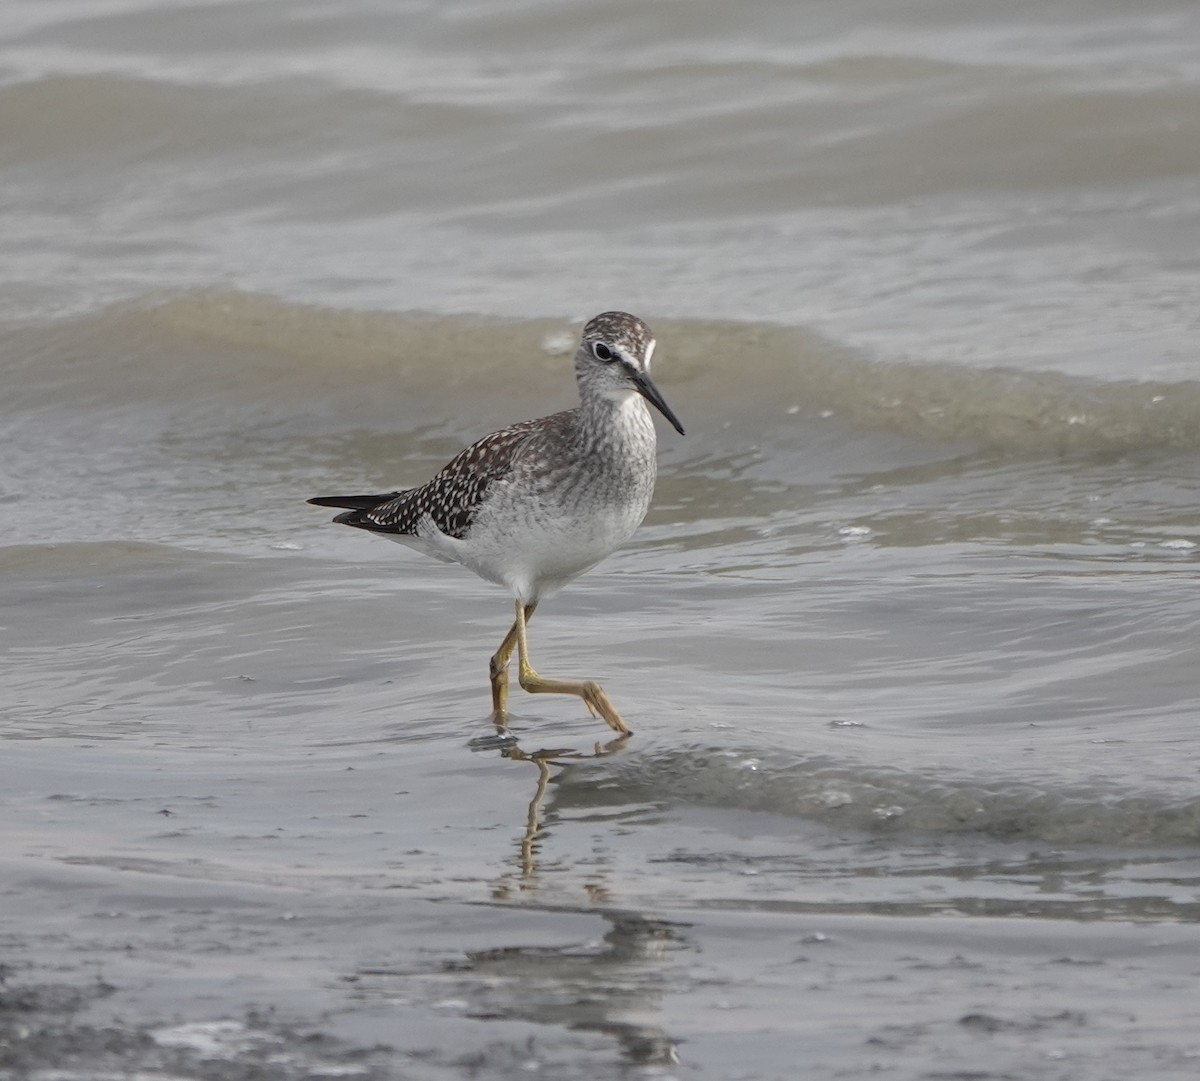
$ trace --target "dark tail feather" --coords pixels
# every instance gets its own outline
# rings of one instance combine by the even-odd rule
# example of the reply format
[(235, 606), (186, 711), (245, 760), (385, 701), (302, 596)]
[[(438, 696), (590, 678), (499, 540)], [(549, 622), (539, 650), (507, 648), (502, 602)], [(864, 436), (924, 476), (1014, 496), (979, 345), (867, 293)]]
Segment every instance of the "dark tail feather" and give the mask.
[(340, 508), (352, 510), (369, 510), (391, 501), (402, 493), (393, 491), (392, 493), (369, 495), (347, 495), (316, 497), (306, 500), (310, 504), (325, 507)]

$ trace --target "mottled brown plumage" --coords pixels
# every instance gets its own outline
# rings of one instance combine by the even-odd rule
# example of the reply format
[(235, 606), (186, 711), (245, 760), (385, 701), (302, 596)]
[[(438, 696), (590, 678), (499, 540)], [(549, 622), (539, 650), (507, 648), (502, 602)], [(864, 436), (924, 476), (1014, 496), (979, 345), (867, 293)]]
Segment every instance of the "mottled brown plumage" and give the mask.
[(510, 474), (516, 457), (539, 426), (553, 422), (553, 416), (519, 423), (492, 433), (463, 450), (429, 481), (416, 488), (373, 496), (323, 497), (308, 501), (319, 505), (349, 507), (346, 513), (336, 516), (334, 522), (376, 532), (415, 536), (423, 519), (427, 518), (446, 536), (461, 540), (466, 536), (478, 509), (484, 502), (493, 482)]

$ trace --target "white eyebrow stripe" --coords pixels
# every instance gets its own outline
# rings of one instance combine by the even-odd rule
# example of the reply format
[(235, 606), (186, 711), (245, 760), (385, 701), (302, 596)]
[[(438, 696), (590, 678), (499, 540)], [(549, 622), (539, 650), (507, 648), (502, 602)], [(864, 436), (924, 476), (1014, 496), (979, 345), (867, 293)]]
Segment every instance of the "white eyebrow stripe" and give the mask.
[(651, 338), (646, 345), (644, 361), (645, 368), (648, 370), (650, 366), (651, 359), (656, 346), (656, 340)]

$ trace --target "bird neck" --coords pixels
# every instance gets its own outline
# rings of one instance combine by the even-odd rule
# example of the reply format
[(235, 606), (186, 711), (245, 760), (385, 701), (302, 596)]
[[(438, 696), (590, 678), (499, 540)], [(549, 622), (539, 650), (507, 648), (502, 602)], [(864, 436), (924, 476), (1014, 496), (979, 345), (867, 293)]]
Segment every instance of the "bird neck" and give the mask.
[(578, 414), (581, 433), (590, 450), (596, 453), (608, 452), (626, 455), (636, 449), (643, 449), (653, 454), (656, 440), (654, 424), (645, 400), (633, 390), (619, 395), (594, 394), (584, 397)]

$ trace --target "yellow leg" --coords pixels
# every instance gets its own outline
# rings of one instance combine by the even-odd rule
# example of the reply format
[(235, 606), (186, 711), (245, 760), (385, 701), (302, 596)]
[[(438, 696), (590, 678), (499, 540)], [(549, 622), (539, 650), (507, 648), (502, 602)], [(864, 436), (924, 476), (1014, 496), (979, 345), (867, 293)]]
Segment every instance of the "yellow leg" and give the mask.
[[(515, 621), (497, 651), (490, 661), (489, 667), (493, 704), (493, 722), (500, 727), (507, 727), (508, 668), (509, 660), (517, 642), (518, 626)], [(536, 609), (536, 603), (523, 606), (518, 601), (518, 610), (525, 621), (530, 620)]]
[(517, 601), (514, 627), (518, 654), (519, 681), (522, 688), (531, 693), (548, 693), (576, 695), (582, 699), (594, 717), (599, 714), (616, 732), (627, 734), (631, 732), (599, 685), (593, 681), (555, 680), (542, 677), (532, 667), (529, 661), (526, 631), (526, 611), (521, 602)]

